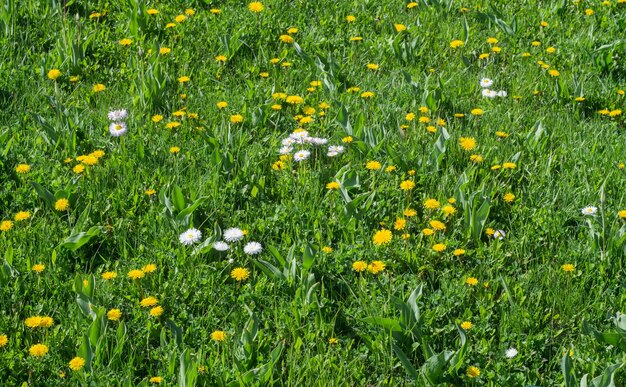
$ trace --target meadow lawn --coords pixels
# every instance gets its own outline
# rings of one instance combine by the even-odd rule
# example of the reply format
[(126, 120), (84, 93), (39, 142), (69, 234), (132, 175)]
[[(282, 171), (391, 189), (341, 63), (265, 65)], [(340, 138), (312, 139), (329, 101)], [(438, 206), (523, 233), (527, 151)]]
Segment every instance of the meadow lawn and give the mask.
[(15, 386), (270, 386), (626, 386), (626, 277), (626, 132), (624, 110), (626, 82), (626, 0), (333, 1), (329, 0), (195, 1), (5, 0), (0, 5), (0, 355), (0, 385)]

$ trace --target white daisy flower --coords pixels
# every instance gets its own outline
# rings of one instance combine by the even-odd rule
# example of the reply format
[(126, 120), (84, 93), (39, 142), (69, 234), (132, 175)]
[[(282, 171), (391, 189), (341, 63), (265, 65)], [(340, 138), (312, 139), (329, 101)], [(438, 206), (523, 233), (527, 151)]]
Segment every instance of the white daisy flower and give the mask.
[(290, 146), (284, 146), (280, 148), (279, 152), (281, 155), (290, 154), (293, 150), (294, 149)]
[(284, 146), (290, 146), (294, 144), (296, 142), (291, 138), (286, 138), (282, 140), (281, 144)]
[(312, 145), (316, 146), (325, 145), (328, 141), (328, 140), (324, 138), (310, 137), (308, 140), (308, 142)]
[(329, 146), (328, 150), (329, 152), (342, 153), (344, 152), (344, 147), (342, 146)]
[(488, 88), (488, 87), (492, 86), (493, 82), (491, 79), (487, 78), (482, 78), (480, 81), (480, 86), (484, 88)]
[(110, 124), (109, 129), (110, 134), (115, 137), (118, 137), (122, 136), (127, 133), (127, 127), (125, 123), (120, 121), (121, 122), (114, 122)]
[(596, 214), (597, 212), (597, 207), (592, 206), (588, 206), (584, 208), (581, 211), (583, 215), (592, 216)]
[(306, 150), (302, 150), (297, 152), (293, 155), (293, 160), (297, 162), (303, 161), (307, 159), (310, 155), (310, 152)]
[(515, 348), (514, 347), (507, 349), (505, 352), (505, 356), (510, 359), (516, 357), (518, 353), (518, 350)]
[(328, 157), (334, 157), (338, 155), (339, 153), (337, 152), (329, 151), (327, 154)]
[(290, 134), (289, 136), (295, 143), (300, 144), (304, 144), (309, 142), (310, 137), (307, 131), (300, 131), (302, 132), (298, 132)]
[(501, 240), (505, 238), (506, 236), (506, 234), (504, 230), (496, 230), (493, 235), (494, 238), (497, 239)]
[(180, 234), (179, 239), (180, 243), (184, 245), (190, 245), (197, 242), (201, 239), (202, 235), (201, 231), (198, 230), (198, 229), (192, 228)]
[(482, 96), (488, 98), (494, 98), (498, 95), (497, 92), (494, 91), (489, 89), (483, 89), (482, 92)]
[(308, 131), (304, 130), (300, 131), (294, 132), (289, 135), (289, 139), (290, 138), (294, 140), (299, 140), (306, 139), (310, 136), (309, 135)]
[(224, 231), (223, 236), (224, 240), (228, 242), (235, 242), (241, 240), (244, 236), (244, 234), (242, 230), (238, 228), (229, 228)]
[(248, 242), (244, 247), (244, 251), (246, 254), (253, 255), (259, 254), (262, 252), (263, 248), (261, 244), (257, 242)]
[(109, 112), (108, 114), (108, 118), (112, 121), (116, 121), (116, 122), (125, 120), (128, 116), (128, 112), (124, 109), (119, 109), (121, 110), (114, 110)]
[(228, 250), (229, 249), (229, 245), (226, 243), (222, 241), (218, 241), (213, 244), (213, 248), (218, 251), (223, 252)]

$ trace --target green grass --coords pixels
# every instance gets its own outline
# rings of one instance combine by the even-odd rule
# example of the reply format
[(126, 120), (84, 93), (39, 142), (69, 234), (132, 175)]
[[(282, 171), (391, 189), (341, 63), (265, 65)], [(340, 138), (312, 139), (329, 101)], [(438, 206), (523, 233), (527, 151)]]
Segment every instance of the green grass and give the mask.
[[(0, 182), (0, 255), (0, 380), (7, 385), (148, 385), (161, 376), (163, 385), (394, 385), (578, 386), (583, 375), (608, 377), (592, 385), (606, 387), (615, 363), (615, 386), (626, 383), (623, 369), (626, 323), (622, 324), (626, 225), (617, 212), (626, 209), (624, 119), (626, 3), (557, 1), (478, 1), (467, 4), (445, 0), (420, 0), (413, 9), (400, 1), (266, 1), (262, 13), (251, 13), (246, 2), (51, 2), (6, 0), (0, 16)], [(329, 141), (325, 146), (294, 146), (312, 151), (307, 161), (284, 160), (284, 169), (276, 168), (282, 141), (300, 127)], [(211, 246), (232, 226), (248, 231), (244, 238), (222, 253)], [(127, 108), (127, 135), (110, 136), (108, 111)], [(482, 98), (480, 79), (489, 77), (507, 97)], [(383, 261), (384, 271), (356, 273), (355, 261)], [(185, 247), (178, 236), (191, 227), (202, 231), (201, 241)], [(457, 209), (451, 216), (423, 206), (430, 197)], [(154, 317), (139, 301), (154, 295), (164, 312)], [(53, 317), (51, 327), (28, 328), (25, 320), (33, 316)], [(376, 247), (372, 236), (381, 228), (393, 231), (391, 243)], [(135, 281), (127, 278), (128, 272), (154, 263), (156, 270)], [(253, 240), (263, 245), (260, 255), (247, 255), (242, 247)], [(235, 267), (247, 268), (250, 277), (238, 283), (230, 276)], [(99, 150), (105, 154), (93, 165), (76, 158)], [(468, 152), (458, 143), (461, 137), (474, 137), (478, 147)], [(445, 230), (423, 234), (432, 219), (445, 223)], [(334, 158), (326, 155), (329, 145), (343, 145), (346, 151)], [(38, 342), (50, 349), (42, 358), (28, 352)], [(172, 28), (165, 27), (188, 8), (195, 12)], [(274, 94), (303, 97), (304, 104), (291, 105)], [(69, 361), (78, 356), (86, 361), (79, 371), (70, 370)], [(295, 26), (293, 45), (278, 40)], [(56, 200), (69, 199), (69, 210), (54, 210)], [(111, 308), (122, 311), (118, 322), (106, 317)], [(405, 179), (416, 183), (410, 192), (399, 189)], [(598, 207), (596, 216), (582, 215), (585, 206)], [(488, 229), (505, 231), (502, 241), (489, 235)], [(20, 210), (31, 213), (26, 221), (13, 220)], [(397, 218), (406, 218), (404, 230), (393, 230)], [(212, 340), (213, 331), (225, 331), (225, 341)], [(470, 365), (481, 370), (476, 379), (467, 375)], [(313, 122), (298, 124), (296, 116), (312, 116)], [(379, 161), (380, 170), (367, 170), (368, 161)], [(54, 81), (47, 76), (52, 68), (63, 74)], [(118, 277), (105, 281), (101, 274), (113, 271)], [(440, 254), (431, 248), (439, 242), (447, 247)], [(229, 121), (234, 114), (243, 115), (242, 124)], [(337, 191), (325, 188), (333, 180), (341, 185)], [(508, 348), (518, 349), (514, 358), (504, 356)], [(469, 160), (472, 154), (483, 156), (482, 164)], [(27, 173), (18, 173), (20, 163), (31, 166)], [(94, 93), (94, 84), (105, 84), (106, 90)], [(479, 280), (474, 287), (465, 282), (469, 276)], [(491, 168), (513, 161), (514, 168)], [(576, 266), (572, 272), (563, 271), (564, 263)], [(453, 39), (465, 44), (453, 50)]]

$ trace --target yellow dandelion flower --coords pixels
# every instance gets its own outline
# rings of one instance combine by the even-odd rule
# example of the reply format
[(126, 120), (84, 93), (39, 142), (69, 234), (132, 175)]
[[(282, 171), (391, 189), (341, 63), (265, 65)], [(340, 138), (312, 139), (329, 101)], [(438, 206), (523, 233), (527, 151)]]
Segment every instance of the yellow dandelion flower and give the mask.
[(407, 29), (406, 25), (398, 23), (396, 24), (394, 24), (394, 29), (395, 29), (397, 33), (403, 32), (403, 31), (407, 30)]
[(157, 306), (152, 308), (151, 307), (149, 314), (153, 317), (158, 317), (162, 315), (164, 311), (163, 307), (159, 306)]
[(448, 216), (453, 214), (456, 212), (456, 208), (454, 206), (450, 205), (446, 205), (442, 207), (442, 211), (445, 215), (449, 215)]
[(377, 170), (381, 169), (382, 166), (380, 162), (376, 161), (369, 161), (366, 165), (366, 169), (371, 170)]
[(450, 47), (454, 49), (464, 46), (464, 42), (460, 40), (454, 40), (450, 42)]
[(395, 222), (394, 223), (394, 230), (395, 230), (399, 231), (404, 229), (406, 225), (406, 219), (402, 218), (397, 218)]
[(446, 245), (441, 243), (440, 243), (432, 246), (433, 251), (438, 252), (442, 252), (446, 250)]
[(226, 338), (226, 333), (223, 331), (219, 330), (215, 330), (210, 334), (211, 339), (217, 342), (221, 342), (225, 340)]
[(354, 271), (358, 273), (363, 272), (367, 269), (367, 263), (361, 260), (359, 260), (354, 262), (353, 261), (352, 267)]
[(59, 212), (66, 211), (69, 207), (69, 200), (65, 198), (60, 198), (55, 202), (54, 207), (56, 211), (61, 211)]
[(246, 268), (240, 267), (234, 268), (231, 272), (230, 276), (238, 282), (240, 282), (244, 281), (249, 278), (249, 272)]
[(31, 216), (30, 212), (26, 211), (21, 211), (17, 213), (16, 213), (14, 217), (14, 220), (17, 222), (23, 221), (29, 219)]
[(248, 8), (251, 12), (255, 13), (259, 13), (263, 11), (264, 9), (264, 5), (260, 2), (256, 1), (248, 4)]
[(475, 378), (479, 376), (480, 376), (480, 369), (474, 366), (469, 366), (466, 371), (466, 375), (470, 378)]
[(470, 286), (474, 286), (479, 283), (478, 282), (477, 278), (473, 277), (467, 277), (465, 281), (466, 284)]
[(30, 347), (29, 352), (31, 356), (38, 357), (42, 357), (46, 355), (48, 353), (49, 349), (45, 344), (35, 344)]
[(70, 369), (74, 371), (78, 371), (82, 369), (85, 366), (86, 362), (84, 358), (76, 356), (68, 363)]
[(127, 275), (129, 279), (136, 280), (141, 279), (145, 277), (145, 272), (142, 270), (138, 269), (134, 269), (134, 270), (129, 271)]
[(415, 182), (411, 180), (406, 180), (401, 182), (400, 187), (401, 190), (407, 191), (411, 190), (415, 188)]
[(0, 223), (0, 231), (5, 232), (11, 230), (13, 227), (13, 222), (9, 220), (5, 220), (1, 222)]
[(569, 273), (573, 272), (576, 269), (574, 265), (569, 263), (567, 264), (563, 264), (561, 267), (561, 268), (564, 272)]
[(140, 301), (140, 306), (143, 307), (153, 307), (157, 305), (158, 303), (158, 299), (152, 296), (150, 296), (145, 298)]
[(476, 140), (472, 137), (463, 137), (459, 138), (459, 144), (463, 150), (468, 151), (470, 151), (476, 148), (477, 144)]
[(31, 171), (31, 166), (27, 164), (20, 164), (15, 167), (15, 169), (16, 173), (21, 174), (25, 174)]
[(102, 277), (103, 280), (111, 280), (116, 278), (117, 277), (117, 273), (113, 271), (106, 271), (108, 272), (104, 272), (101, 277)]
[(121, 313), (120, 309), (112, 309), (107, 312), (107, 316), (108, 320), (113, 321), (119, 321), (122, 315), (122, 311)]
[(377, 260), (373, 261), (372, 262), (372, 263), (367, 266), (367, 270), (371, 273), (373, 274), (377, 274), (385, 270), (386, 266), (384, 262)]
[(384, 245), (385, 245), (391, 242), (392, 238), (392, 233), (391, 231), (386, 229), (382, 229), (382, 230), (377, 231), (372, 238), (373, 243), (377, 246)]
[(508, 203), (510, 203), (514, 201), (515, 199), (515, 195), (513, 193), (509, 192), (503, 196), (504, 201)]
[(47, 76), (50, 80), (56, 81), (62, 74), (60, 70), (56, 69), (52, 69), (48, 71)]
[(440, 202), (437, 200), (432, 198), (428, 198), (430, 199), (425, 200), (423, 204), (426, 209), (428, 209), (432, 210), (437, 209), (440, 207)]
[(95, 84), (93, 87), (93, 91), (94, 93), (101, 92), (105, 90), (106, 90), (106, 86), (103, 84)]
[(432, 228), (437, 231), (442, 231), (446, 230), (446, 225), (442, 222), (437, 220), (433, 220), (429, 222), (429, 223)]

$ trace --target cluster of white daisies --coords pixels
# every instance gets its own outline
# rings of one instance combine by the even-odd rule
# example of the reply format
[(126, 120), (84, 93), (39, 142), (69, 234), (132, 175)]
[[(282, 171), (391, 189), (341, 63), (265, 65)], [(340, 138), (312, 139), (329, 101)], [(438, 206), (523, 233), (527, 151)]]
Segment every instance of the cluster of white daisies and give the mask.
[(482, 96), (488, 98), (503, 97), (503, 98), (507, 96), (507, 92), (503, 90), (498, 91), (492, 90), (490, 88), (493, 84), (493, 80), (492, 80), (488, 78), (482, 78), (480, 81), (480, 85), (482, 88)]
[[(285, 155), (292, 154), (294, 151), (294, 146), (298, 146), (302, 147), (306, 145), (310, 145), (316, 147), (323, 146), (328, 143), (328, 139), (310, 136), (308, 131), (301, 129), (297, 129), (286, 138), (282, 140), (282, 146), (279, 151), (281, 155)], [(297, 162), (303, 161), (309, 158), (311, 151), (304, 149), (300, 149), (293, 154), (293, 160)], [(344, 147), (332, 145), (328, 147), (327, 157), (334, 157), (344, 152)]]
[[(244, 238), (245, 235), (242, 229), (236, 228), (229, 228), (224, 231), (223, 236), (224, 241), (218, 241), (213, 243), (213, 248), (218, 251), (223, 252), (229, 250), (230, 247), (227, 242), (231, 243), (236, 242)], [(191, 245), (200, 241), (202, 237), (202, 232), (195, 228), (190, 228), (179, 235), (179, 241), (184, 245)], [(263, 247), (259, 242), (251, 241), (245, 245), (243, 249), (244, 253), (251, 255), (259, 254), (263, 251)]]
[(122, 136), (127, 133), (127, 126), (124, 121), (128, 117), (128, 113), (124, 108), (119, 110), (114, 110), (109, 112), (108, 115), (109, 120), (112, 121), (109, 126), (109, 131), (112, 136), (117, 137)]

